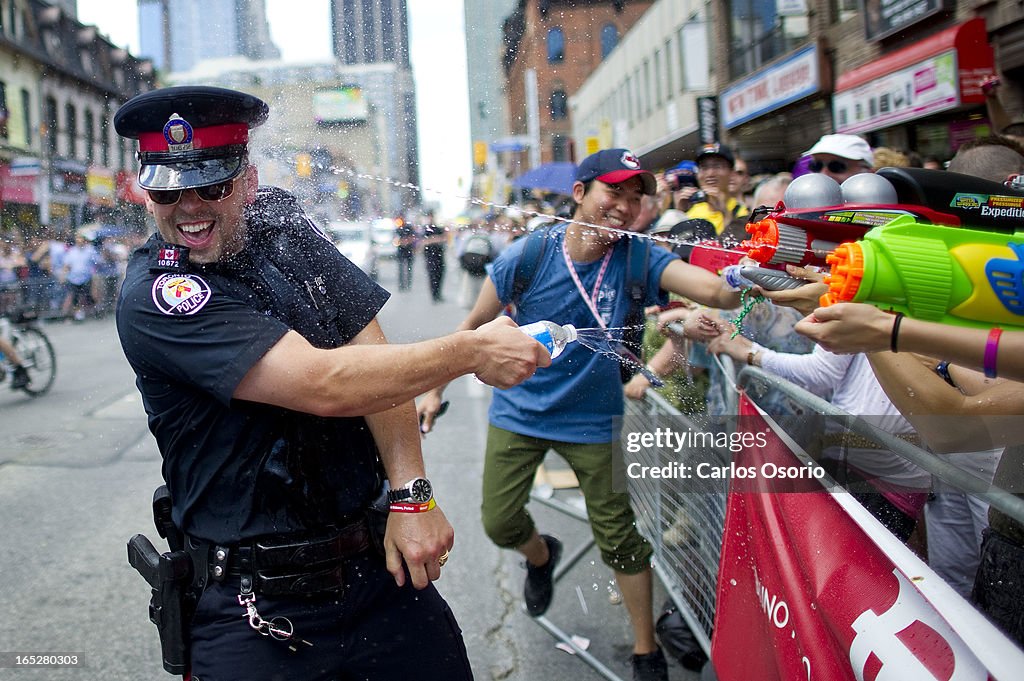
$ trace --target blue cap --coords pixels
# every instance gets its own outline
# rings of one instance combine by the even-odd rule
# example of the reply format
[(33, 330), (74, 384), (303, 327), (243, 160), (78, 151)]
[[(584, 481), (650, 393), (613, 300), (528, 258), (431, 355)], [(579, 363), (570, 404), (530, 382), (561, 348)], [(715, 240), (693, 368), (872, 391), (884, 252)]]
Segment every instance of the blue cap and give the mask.
[(657, 183), (653, 174), (649, 171), (642, 169), (636, 156), (630, 150), (618, 148), (599, 151), (583, 159), (576, 171), (576, 180), (585, 183), (596, 179), (608, 184), (620, 184), (633, 177), (638, 177), (642, 180), (644, 194), (652, 195), (656, 193)]

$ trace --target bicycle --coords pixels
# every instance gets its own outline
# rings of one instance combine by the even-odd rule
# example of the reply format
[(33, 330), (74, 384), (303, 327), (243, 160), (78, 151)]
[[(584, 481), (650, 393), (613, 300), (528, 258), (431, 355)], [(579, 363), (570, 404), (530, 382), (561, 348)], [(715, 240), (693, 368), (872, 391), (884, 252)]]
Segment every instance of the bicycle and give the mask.
[[(56, 357), (50, 340), (36, 323), (37, 314), (33, 311), (22, 310), (10, 315), (0, 316), (0, 336), (7, 340), (15, 349), (21, 360), (21, 366), (29, 373), (30, 382), (19, 389), (32, 397), (37, 397), (46, 393), (53, 385), (56, 374)], [(15, 368), (9, 358), (0, 353), (0, 383), (12, 376)]]

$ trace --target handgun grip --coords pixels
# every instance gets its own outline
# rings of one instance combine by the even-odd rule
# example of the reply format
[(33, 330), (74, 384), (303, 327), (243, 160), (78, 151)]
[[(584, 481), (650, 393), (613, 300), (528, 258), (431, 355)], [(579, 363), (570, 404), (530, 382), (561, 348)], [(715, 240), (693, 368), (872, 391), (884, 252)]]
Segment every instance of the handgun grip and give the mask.
[(169, 546), (172, 551), (181, 551), (184, 547), (184, 538), (180, 530), (174, 525), (172, 517), (172, 500), (170, 492), (166, 485), (161, 485), (155, 490), (152, 503), (154, 523), (160, 536), (167, 540)]
[(160, 571), (160, 555), (148, 538), (140, 534), (136, 534), (129, 540), (127, 547), (129, 564), (140, 573), (153, 589), (159, 588), (161, 580)]

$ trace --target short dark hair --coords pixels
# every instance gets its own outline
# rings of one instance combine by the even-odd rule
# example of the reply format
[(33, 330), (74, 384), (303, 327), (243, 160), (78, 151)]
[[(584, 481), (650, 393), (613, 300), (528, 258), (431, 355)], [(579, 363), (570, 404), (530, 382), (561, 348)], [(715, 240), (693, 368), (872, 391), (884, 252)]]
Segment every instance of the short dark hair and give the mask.
[(999, 135), (980, 138), (966, 142), (959, 147), (956, 154), (947, 166), (950, 171), (1000, 182), (1004, 182), (1009, 175), (1024, 173), (1024, 146), (1012, 139)]
[(1000, 132), (1001, 135), (1011, 135), (1019, 137), (1024, 137), (1024, 121), (1019, 121), (1008, 124)]

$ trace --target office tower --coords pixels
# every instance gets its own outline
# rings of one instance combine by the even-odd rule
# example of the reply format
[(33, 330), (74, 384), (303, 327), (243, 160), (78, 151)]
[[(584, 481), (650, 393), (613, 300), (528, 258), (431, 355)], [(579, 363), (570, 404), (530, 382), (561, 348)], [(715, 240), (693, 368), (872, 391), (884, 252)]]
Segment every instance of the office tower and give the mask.
[(333, 51), (339, 62), (346, 64), (363, 64), (395, 62), (402, 68), (409, 69), (408, 28), (406, 0), (331, 0)]
[(474, 142), (491, 143), (509, 134), (504, 89), (505, 75), (501, 65), (505, 48), (502, 31), (505, 18), (512, 14), (517, 4), (517, 0), (465, 0), (464, 10), (465, 14), (466, 38), (471, 135)]
[(280, 57), (280, 52), (271, 41), (266, 17), (264, 0), (138, 0), (139, 18), (140, 52), (151, 58), (158, 69), (166, 72), (187, 71), (205, 59), (242, 56), (255, 60), (275, 59)]
[(338, 63), (349, 65), (396, 64), (391, 101), (375, 103), (393, 109), (396, 115), (387, 117), (387, 132), (394, 153), (400, 155), (396, 162), (404, 168), (406, 176), (403, 181), (419, 184), (417, 122), (415, 91), (409, 57), (409, 45), (407, 0), (331, 0), (330, 7), (331, 14), (333, 51)]

